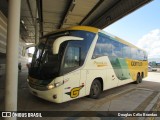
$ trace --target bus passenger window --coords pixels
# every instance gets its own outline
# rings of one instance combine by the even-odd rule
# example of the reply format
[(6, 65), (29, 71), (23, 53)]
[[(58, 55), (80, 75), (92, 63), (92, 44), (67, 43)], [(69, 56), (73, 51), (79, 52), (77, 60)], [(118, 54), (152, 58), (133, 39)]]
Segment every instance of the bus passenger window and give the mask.
[(144, 52), (144, 59), (142, 60), (147, 61), (148, 57), (147, 59), (147, 54), (148, 53)]
[(103, 56), (110, 56), (112, 53), (112, 44), (111, 39), (107, 36), (102, 35), (104, 34), (99, 34), (99, 37), (96, 44), (92, 58), (95, 58)]
[(80, 64), (80, 48), (78, 47), (68, 47), (68, 48), (67, 52), (65, 56), (64, 67), (65, 68), (78, 67)]
[(138, 59), (137, 56), (138, 56), (137, 53), (137, 49), (135, 48), (131, 48), (131, 58), (134, 59)]
[(122, 54), (123, 58), (129, 58), (130, 60), (131, 56), (131, 48), (128, 46), (123, 44), (122, 47)]
[(112, 56), (118, 57), (122, 57), (122, 52), (121, 47), (122, 49), (122, 44), (121, 44), (118, 42), (114, 40), (112, 42)]

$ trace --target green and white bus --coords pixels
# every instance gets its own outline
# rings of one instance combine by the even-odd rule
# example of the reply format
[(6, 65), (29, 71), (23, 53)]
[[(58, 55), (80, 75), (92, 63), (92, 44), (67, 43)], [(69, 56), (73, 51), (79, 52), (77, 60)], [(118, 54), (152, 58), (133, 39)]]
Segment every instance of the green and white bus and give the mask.
[(127, 42), (117, 37), (96, 28), (85, 26), (75, 26), (69, 28), (58, 30), (42, 37), (38, 45), (36, 46), (31, 65), (29, 69), (29, 73), (27, 81), (30, 91), (35, 95), (43, 99), (57, 103), (60, 103), (78, 98), (89, 95), (92, 98), (98, 98), (101, 92), (105, 90), (133, 82), (140, 83), (142, 82), (142, 78), (146, 77), (148, 72), (148, 65), (147, 56), (146, 52)]

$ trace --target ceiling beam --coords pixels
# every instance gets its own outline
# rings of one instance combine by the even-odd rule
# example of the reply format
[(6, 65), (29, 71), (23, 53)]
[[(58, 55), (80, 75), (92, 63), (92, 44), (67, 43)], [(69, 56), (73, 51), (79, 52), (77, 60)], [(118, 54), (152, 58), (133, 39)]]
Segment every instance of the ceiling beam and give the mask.
[(36, 0), (38, 12), (39, 19), (40, 31), (42, 37), (43, 35), (43, 9), (42, 0)]
[[(22, 22), (20, 22), (20, 30), (21, 38), (26, 42), (27, 42), (26, 37), (23, 36), (28, 36), (29, 34), (28, 35), (28, 30), (26, 28), (27, 25), (25, 24), (26, 25), (22, 24)], [(32, 12), (31, 5), (29, 0), (26, 0), (27, 4), (29, 10), (30, 16), (32, 23), (29, 21), (27, 17), (25, 17), (26, 19), (30, 24), (31, 25), (35, 26), (34, 25), (34, 17)], [(22, 18), (22, 17), (21, 16), (21, 18)]]
[(27, 0), (27, 3), (29, 10), (32, 20), (32, 24), (34, 25), (34, 19), (31, 7), (30, 2), (31, 1)]
[(63, 24), (67, 21), (67, 17), (70, 11), (71, 13), (75, 5), (75, 0), (70, 0), (70, 1), (67, 7), (66, 8), (61, 21), (60, 22), (60, 26), (59, 24), (58, 29), (62, 28)]
[[(93, 21), (93, 22), (88, 25), (95, 26), (93, 25), (97, 24), (97, 22), (99, 22), (105, 15), (106, 17), (106, 13), (113, 9), (113, 8), (119, 4), (121, 0), (117, 0), (112, 6), (100, 15), (100, 18), (99, 16), (97, 20), (97, 16)], [(109, 17), (108, 19), (110, 19)]]
[[(140, 7), (153, 0), (118, 0), (117, 2), (102, 14), (101, 13), (100, 17), (97, 18), (99, 19), (96, 18), (88, 25), (92, 26), (97, 27), (101, 29), (105, 28), (106, 27), (111, 24), (120, 19), (126, 15), (127, 15)], [(128, 6), (125, 9), (125, 13), (122, 9), (121, 11), (122, 8), (120, 7), (123, 5), (125, 4)], [(110, 13), (114, 13), (118, 10), (120, 10), (116, 13), (119, 15), (114, 15), (114, 16)], [(130, 2), (135, 3), (133, 4), (127, 4)]]
[(26, 38), (24, 37), (25, 36), (20, 34), (21, 37), (24, 42), (27, 43)]
[(90, 15), (102, 4), (104, 0), (99, 0), (99, 1), (92, 9), (83, 19), (79, 24), (80, 25), (84, 24), (82, 23), (85, 22), (86, 19), (89, 18)]

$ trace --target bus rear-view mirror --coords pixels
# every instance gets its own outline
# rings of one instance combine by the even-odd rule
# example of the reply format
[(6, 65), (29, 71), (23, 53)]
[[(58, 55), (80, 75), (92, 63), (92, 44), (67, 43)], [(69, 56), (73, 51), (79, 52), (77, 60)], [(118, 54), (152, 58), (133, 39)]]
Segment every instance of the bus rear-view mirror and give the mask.
[(62, 36), (64, 37), (60, 37), (55, 40), (53, 44), (53, 54), (58, 54), (59, 50), (59, 48), (61, 44), (62, 43), (66, 41), (74, 41), (78, 40), (79, 41), (84, 39), (80, 37), (70, 36)]

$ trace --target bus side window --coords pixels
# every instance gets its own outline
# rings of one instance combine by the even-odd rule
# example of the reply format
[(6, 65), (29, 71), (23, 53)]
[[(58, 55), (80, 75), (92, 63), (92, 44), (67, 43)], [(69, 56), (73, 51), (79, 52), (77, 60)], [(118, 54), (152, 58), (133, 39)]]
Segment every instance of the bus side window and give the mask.
[(66, 52), (64, 64), (64, 68), (79, 67), (80, 63), (80, 48), (78, 47), (68, 47), (67, 54)]
[(121, 58), (122, 56), (122, 44), (121, 44), (118, 42), (114, 40), (112, 40), (112, 56), (119, 57)]
[(138, 50), (138, 52), (139, 60), (143, 60), (144, 58), (144, 54), (142, 50)]
[(122, 44), (122, 52), (123, 58), (131, 58), (131, 48), (129, 46)]
[(96, 44), (92, 58), (94, 59), (95, 58), (103, 56), (110, 56), (112, 53), (112, 46), (111, 39), (107, 36), (106, 36), (99, 34), (99, 37)]
[(148, 53), (144, 52), (144, 59), (142, 60), (147, 61), (148, 57), (147, 58), (147, 54)]
[(137, 49), (135, 48), (131, 48), (131, 59), (137, 59), (138, 55), (137, 54)]

